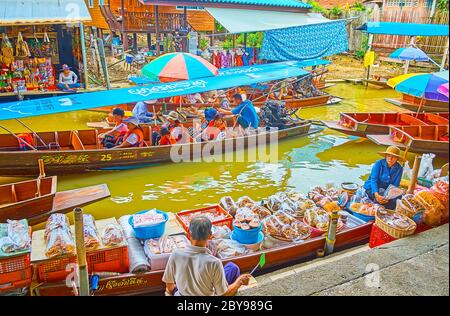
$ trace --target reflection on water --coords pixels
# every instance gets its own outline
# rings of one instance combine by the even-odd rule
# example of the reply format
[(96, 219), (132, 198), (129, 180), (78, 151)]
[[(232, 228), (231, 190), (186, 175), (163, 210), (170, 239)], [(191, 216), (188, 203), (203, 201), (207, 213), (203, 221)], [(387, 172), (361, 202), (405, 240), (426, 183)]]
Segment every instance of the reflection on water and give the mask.
[[(236, 199), (245, 194), (256, 200), (266, 197), (280, 190), (291, 188), (306, 192), (315, 185), (324, 185), (329, 182), (338, 184), (345, 181), (353, 181), (361, 184), (370, 171), (371, 164), (380, 157), (376, 152), (384, 149), (367, 140), (342, 134), (326, 129), (320, 132), (304, 137), (289, 139), (280, 143), (278, 147), (280, 160), (276, 163), (228, 163), (202, 163), (162, 164), (146, 168), (123, 171), (93, 172), (85, 174), (62, 176), (58, 177), (58, 190), (65, 190), (102, 183), (108, 183), (111, 193), (111, 198), (86, 207), (85, 211), (90, 212), (97, 218), (119, 216), (145, 209), (156, 208), (172, 212), (184, 209), (195, 208), (217, 203), (222, 196), (229, 195)], [(298, 116), (315, 120), (326, 119), (337, 119), (340, 112), (397, 111), (401, 109), (383, 101), (384, 97), (395, 97), (396, 93), (389, 89), (366, 88), (362, 86), (340, 84), (328, 89), (331, 94), (346, 98), (341, 104), (300, 110)], [(75, 112), (28, 119), (23, 120), (36, 130), (43, 131), (86, 128), (86, 122), (102, 119), (102, 114), (86, 111)], [(15, 131), (22, 131), (21, 126), (16, 122), (6, 122), (5, 126)], [(0, 184), (19, 180), (12, 178), (0, 178)], [(436, 161), (435, 166), (439, 166), (442, 162)]]

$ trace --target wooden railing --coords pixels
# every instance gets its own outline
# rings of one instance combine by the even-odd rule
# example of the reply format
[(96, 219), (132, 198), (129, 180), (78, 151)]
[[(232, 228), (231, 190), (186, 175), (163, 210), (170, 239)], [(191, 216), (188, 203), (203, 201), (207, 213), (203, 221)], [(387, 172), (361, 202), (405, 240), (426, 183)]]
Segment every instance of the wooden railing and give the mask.
[[(156, 15), (152, 12), (134, 12), (125, 10), (123, 30), (130, 33), (136, 32), (155, 33), (156, 29)], [(161, 33), (177, 31), (188, 27), (185, 23), (185, 18), (184, 14), (160, 13), (158, 17), (159, 19), (158, 28)], [(115, 12), (112, 12), (111, 8), (107, 5), (101, 7), (102, 14), (103, 14), (111, 30), (118, 32), (122, 31), (122, 16), (120, 8)]]

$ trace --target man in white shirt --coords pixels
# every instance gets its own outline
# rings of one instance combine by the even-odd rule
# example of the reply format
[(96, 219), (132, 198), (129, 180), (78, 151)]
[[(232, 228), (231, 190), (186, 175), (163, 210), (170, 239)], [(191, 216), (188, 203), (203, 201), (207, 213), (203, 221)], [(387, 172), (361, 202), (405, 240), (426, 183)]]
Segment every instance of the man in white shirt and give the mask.
[(77, 82), (78, 78), (76, 74), (72, 71), (71, 71), (69, 66), (65, 64), (62, 67), (62, 71), (59, 76), (58, 87), (61, 90), (67, 92), (74, 92), (78, 91), (76, 89), (80, 88), (80, 84)]
[(249, 274), (240, 275), (239, 267), (233, 263), (229, 263), (223, 266), (220, 260), (212, 255), (207, 246), (208, 239), (211, 234), (212, 225), (210, 220), (204, 216), (199, 216), (192, 219), (189, 227), (191, 239), (191, 245), (184, 249), (177, 249), (171, 255), (169, 259), (162, 279), (166, 284), (166, 295), (185, 296), (231, 296), (235, 295), (240, 287), (248, 284), (250, 278)]

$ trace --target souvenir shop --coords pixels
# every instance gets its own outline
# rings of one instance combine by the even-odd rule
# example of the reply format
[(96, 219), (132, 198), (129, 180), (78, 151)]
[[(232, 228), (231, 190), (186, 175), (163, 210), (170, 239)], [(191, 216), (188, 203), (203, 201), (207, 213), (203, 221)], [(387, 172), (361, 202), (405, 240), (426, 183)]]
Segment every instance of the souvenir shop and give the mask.
[(231, 49), (217, 48), (213, 48), (208, 51), (207, 56), (203, 56), (208, 60), (215, 66), (220, 69), (221, 68), (227, 68), (232, 67), (247, 66), (252, 65), (258, 63), (259, 57), (259, 48), (249, 47), (244, 48), (237, 48)]
[(46, 93), (57, 90), (58, 77), (63, 64), (67, 64), (78, 76), (82, 81), (83, 77), (82, 54), (80, 38), (80, 27), (72, 27), (65, 24), (59, 24), (47, 25), (39, 24), (37, 25), (22, 25), (6, 26), (0, 27), (0, 96), (13, 93), (24, 92)]

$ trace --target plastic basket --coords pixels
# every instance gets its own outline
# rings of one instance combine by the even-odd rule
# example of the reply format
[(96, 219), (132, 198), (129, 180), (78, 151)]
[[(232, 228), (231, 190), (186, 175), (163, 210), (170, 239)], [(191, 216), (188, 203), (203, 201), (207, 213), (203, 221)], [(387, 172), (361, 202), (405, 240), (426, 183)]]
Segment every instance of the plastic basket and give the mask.
[(87, 261), (88, 269), (89, 273), (105, 272), (129, 273), (128, 247), (126, 246), (115, 248), (102, 250), (93, 252), (87, 254)]
[(28, 268), (8, 273), (0, 274), (0, 293), (4, 293), (16, 290), (22, 288), (27, 287), (31, 284), (32, 278), (32, 268), (30, 265)]
[(233, 217), (219, 205), (213, 205), (213, 206), (192, 210), (182, 211), (176, 214), (176, 218), (177, 220), (183, 228), (188, 236), (189, 236), (189, 228), (187, 224), (183, 221), (183, 217), (196, 213), (199, 215), (206, 212), (216, 212), (221, 214), (225, 216), (225, 218), (220, 220), (214, 221), (212, 221), (212, 225), (217, 226), (222, 226), (226, 225), (227, 226), (232, 230), (233, 230), (233, 224), (232, 226)]
[(394, 238), (385, 232), (374, 224), (372, 226), (369, 243), (369, 247), (372, 248), (391, 242), (397, 239), (395, 238)]
[(0, 280), (2, 275), (3, 274), (4, 274), (22, 270), (26, 269), (30, 267), (30, 255), (28, 252), (27, 254), (11, 257), (0, 259)]
[(233, 223), (233, 233), (235, 240), (242, 244), (255, 244), (258, 242), (259, 238), (259, 234), (262, 228), (262, 224), (259, 225), (259, 227), (251, 229), (246, 230), (240, 229), (242, 228), (236, 227)]
[[(167, 213), (164, 212), (156, 209), (157, 213), (163, 214), (165, 221), (159, 224), (154, 225), (145, 227), (134, 228), (133, 216), (130, 216), (128, 220), (129, 225), (132, 227), (136, 238), (147, 240), (145, 239), (160, 238), (164, 233), (165, 229), (165, 225), (169, 218)], [(149, 211), (143, 211), (136, 213), (137, 214), (142, 214), (147, 212)]]
[(39, 282), (56, 282), (64, 280), (68, 275), (74, 271), (70, 264), (76, 264), (77, 261), (76, 256), (69, 256), (71, 257), (66, 257), (51, 259), (36, 263), (37, 271), (37, 277)]

